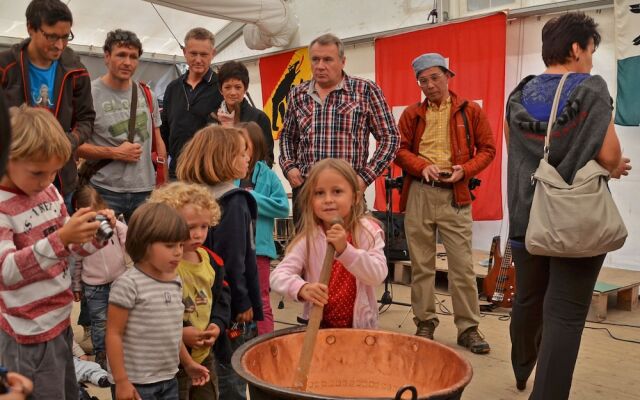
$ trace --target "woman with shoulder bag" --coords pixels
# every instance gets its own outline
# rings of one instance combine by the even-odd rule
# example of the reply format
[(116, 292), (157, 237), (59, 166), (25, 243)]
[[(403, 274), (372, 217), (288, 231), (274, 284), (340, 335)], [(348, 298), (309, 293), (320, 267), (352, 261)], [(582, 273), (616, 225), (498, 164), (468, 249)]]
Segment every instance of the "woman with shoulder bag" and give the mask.
[[(530, 399), (565, 399), (569, 397), (573, 373), (593, 290), (606, 253), (588, 257), (535, 255), (526, 250), (531, 249), (528, 230), (530, 217), (538, 219), (531, 210), (535, 189), (533, 176), (543, 158), (570, 187), (579, 170), (593, 159), (614, 179), (628, 174), (630, 160), (623, 157), (612, 119), (612, 101), (603, 77), (590, 74), (592, 67), (592, 56), (601, 40), (595, 21), (581, 12), (573, 12), (551, 19), (542, 29), (542, 57), (547, 68), (541, 75), (525, 77), (508, 98), (506, 115), (506, 133), (508, 145), (508, 200), (510, 224), (509, 234), (516, 271), (517, 289), (514, 302), (510, 329), (512, 346), (511, 358), (518, 390), (525, 390), (527, 381), (537, 363), (536, 374)], [(552, 104), (559, 86), (557, 112), (552, 119)], [(551, 121), (549, 140), (545, 146), (547, 121)], [(544, 147), (548, 148), (548, 156), (544, 156)], [(570, 249), (572, 243), (564, 243)]]

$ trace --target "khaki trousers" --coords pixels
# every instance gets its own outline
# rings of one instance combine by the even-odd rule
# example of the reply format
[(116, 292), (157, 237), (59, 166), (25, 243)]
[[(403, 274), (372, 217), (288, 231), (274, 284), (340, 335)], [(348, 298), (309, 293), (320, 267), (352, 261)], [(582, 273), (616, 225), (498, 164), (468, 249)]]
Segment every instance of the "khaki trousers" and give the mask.
[(409, 191), (405, 219), (405, 230), (411, 259), (412, 273), (411, 297), (413, 312), (418, 320), (423, 321), (434, 319), (437, 323), (438, 319), (435, 310), (435, 284), (436, 228), (442, 239), (447, 255), (449, 292), (452, 296), (454, 320), (459, 335), (469, 328), (478, 326), (480, 316), (476, 278), (473, 268), (471, 245), (472, 235), (472, 227), (471, 206), (457, 208), (453, 206), (453, 190), (435, 187), (413, 180)]

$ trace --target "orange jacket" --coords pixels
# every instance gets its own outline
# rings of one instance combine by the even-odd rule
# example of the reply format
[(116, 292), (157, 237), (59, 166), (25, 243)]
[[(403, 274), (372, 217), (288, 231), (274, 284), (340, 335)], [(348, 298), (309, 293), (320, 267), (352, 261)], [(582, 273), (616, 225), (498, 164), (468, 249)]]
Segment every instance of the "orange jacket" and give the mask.
[[(454, 184), (454, 201), (458, 207), (471, 203), (471, 196), (468, 187), (468, 181), (489, 165), (495, 156), (495, 145), (492, 131), (486, 116), (478, 104), (459, 98), (454, 92), (449, 91), (451, 99), (451, 115), (449, 124), (451, 143), (452, 165), (461, 165), (464, 171), (464, 178)], [(400, 118), (398, 127), (400, 132), (401, 140), (400, 146), (396, 156), (395, 163), (403, 169), (405, 175), (402, 192), (400, 207), (401, 211), (405, 211), (409, 188), (413, 179), (421, 179), (423, 170), (430, 164), (427, 160), (418, 156), (420, 143), (426, 126), (427, 99), (421, 103), (416, 103), (406, 108)], [(468, 145), (461, 111), (463, 107), (468, 120), (471, 146)], [(469, 155), (469, 147), (475, 150), (475, 154)]]

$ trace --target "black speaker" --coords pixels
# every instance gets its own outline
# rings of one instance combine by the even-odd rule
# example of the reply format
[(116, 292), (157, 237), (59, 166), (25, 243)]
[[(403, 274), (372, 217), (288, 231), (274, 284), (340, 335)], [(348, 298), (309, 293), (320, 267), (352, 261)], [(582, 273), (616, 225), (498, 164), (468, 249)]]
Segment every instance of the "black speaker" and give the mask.
[[(389, 215), (383, 211), (372, 211), (372, 216), (379, 220), (383, 229), (385, 232), (385, 242), (387, 261), (389, 262), (410, 260), (408, 247), (404, 227), (404, 213), (392, 213)], [(389, 231), (387, 225), (387, 220), (390, 220), (391, 230)]]

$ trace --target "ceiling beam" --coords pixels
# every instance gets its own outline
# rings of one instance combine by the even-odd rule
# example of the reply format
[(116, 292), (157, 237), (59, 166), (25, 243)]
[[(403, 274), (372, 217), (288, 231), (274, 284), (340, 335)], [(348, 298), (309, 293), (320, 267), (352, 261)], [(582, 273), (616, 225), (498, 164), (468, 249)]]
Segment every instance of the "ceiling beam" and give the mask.
[(235, 21), (231, 21), (223, 28), (215, 33), (216, 52), (219, 53), (241, 36), (243, 35), (243, 29), (246, 24), (247, 23)]

